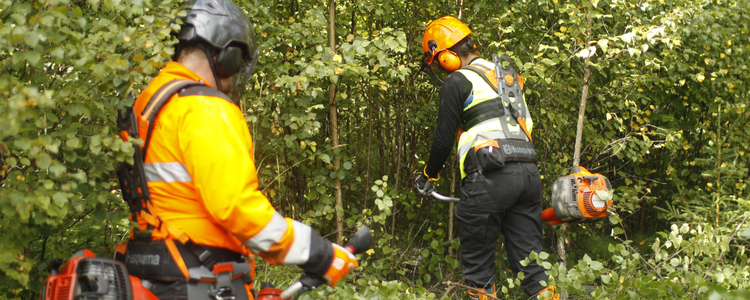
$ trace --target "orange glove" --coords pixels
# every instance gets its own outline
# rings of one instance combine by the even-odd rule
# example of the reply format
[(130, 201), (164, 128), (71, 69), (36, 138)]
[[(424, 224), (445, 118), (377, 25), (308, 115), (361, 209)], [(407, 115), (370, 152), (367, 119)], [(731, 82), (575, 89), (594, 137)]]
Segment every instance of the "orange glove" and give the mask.
[(324, 278), (329, 286), (334, 286), (338, 281), (344, 277), (358, 266), (358, 262), (355, 256), (351, 253), (342, 247), (336, 244), (332, 244), (333, 248), (334, 256), (330, 267), (324, 276)]

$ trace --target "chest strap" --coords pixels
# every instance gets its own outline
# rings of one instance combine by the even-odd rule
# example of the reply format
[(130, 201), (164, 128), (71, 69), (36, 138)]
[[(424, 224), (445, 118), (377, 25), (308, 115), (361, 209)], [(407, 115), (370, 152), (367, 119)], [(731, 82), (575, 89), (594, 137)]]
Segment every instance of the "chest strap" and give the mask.
[(492, 99), (486, 100), (473, 106), (465, 111), (462, 112), (461, 117), (462, 128), (467, 131), (478, 124), (491, 119), (503, 117), (507, 114), (503, 108), (501, 97), (497, 97)]

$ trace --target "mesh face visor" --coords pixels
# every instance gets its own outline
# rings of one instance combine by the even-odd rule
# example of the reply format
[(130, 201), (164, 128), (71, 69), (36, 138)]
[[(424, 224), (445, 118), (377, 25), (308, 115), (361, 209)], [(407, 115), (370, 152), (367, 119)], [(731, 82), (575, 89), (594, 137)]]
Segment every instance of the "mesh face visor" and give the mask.
[(254, 68), (258, 60), (258, 50), (257, 47), (250, 57), (250, 59), (243, 60), (238, 72), (235, 74), (235, 78), (230, 88), (228, 94), (230, 98), (239, 103), (243, 94), (247, 88), (248, 82)]

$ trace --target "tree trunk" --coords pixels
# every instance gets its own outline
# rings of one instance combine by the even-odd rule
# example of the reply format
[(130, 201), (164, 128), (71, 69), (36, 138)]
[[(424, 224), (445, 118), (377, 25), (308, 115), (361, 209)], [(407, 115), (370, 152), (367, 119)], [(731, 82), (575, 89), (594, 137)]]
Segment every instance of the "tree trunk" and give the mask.
[(721, 199), (721, 176), (722, 154), (722, 143), (721, 129), (722, 125), (721, 114), (721, 104), (719, 104), (718, 109), (717, 135), (716, 142), (717, 140), (718, 152), (717, 171), (718, 171), (716, 183), (716, 210), (715, 223), (717, 227), (720, 223)]
[(371, 174), (372, 146), (373, 125), (373, 121), (372, 106), (373, 105), (372, 98), (372, 93), (371, 89), (368, 89), (370, 96), (368, 100), (368, 123), (367, 146), (367, 157), (366, 162), (365, 181), (366, 185), (365, 188), (365, 192), (362, 209), (367, 209), (367, 202), (369, 195), (371, 180)]
[[(395, 147), (397, 152), (396, 155), (396, 169), (395, 174), (394, 189), (398, 189), (401, 180), (400, 176), (402, 167), (402, 156), (404, 149), (405, 142), (403, 141), (404, 131), (405, 108), (406, 98), (406, 86), (402, 90), (402, 99), (396, 104), (396, 108), (400, 106), (398, 120), (397, 118), (398, 129), (395, 140), (396, 142)], [(391, 234), (394, 238), (392, 241), (395, 243), (395, 233), (398, 201), (398, 199), (393, 199), (392, 214), (392, 221)]]
[[(367, 145), (367, 155), (365, 177), (365, 183), (366, 183), (363, 203), (362, 210), (367, 209), (367, 202), (369, 195), (371, 180), (372, 147), (373, 125), (373, 99), (374, 95), (372, 87), (368, 87), (366, 90), (366, 94), (368, 99), (368, 104), (367, 108), (368, 112), (368, 116), (367, 120), (368, 124)], [(372, 22), (374, 15), (370, 11), (369, 16), (367, 23), (368, 29), (368, 39), (372, 40)]]
[(457, 19), (461, 20), (462, 18), (462, 9), (463, 11), (464, 1), (462, 0), (457, 0), (457, 2), (458, 10)]
[[(331, 125), (331, 133), (332, 147), (335, 152), (339, 146), (337, 106), (335, 101), (336, 87), (335, 83), (331, 82), (329, 85), (329, 103), (330, 109), (329, 114)], [(341, 187), (341, 179), (336, 176), (334, 186), (335, 200), (336, 222), (337, 233), (336, 236), (336, 243), (342, 244), (343, 240), (343, 225), (344, 221), (342, 196)], [(329, 0), (329, 41), (331, 56), (335, 56), (335, 49), (336, 45), (335, 38), (335, 0)], [(340, 170), (340, 157), (334, 154), (333, 163), (333, 170), (336, 171)]]
[[(573, 160), (573, 167), (577, 167), (580, 163), (583, 125), (585, 116), (585, 111), (589, 89), (589, 81), (591, 73), (591, 68), (589, 64), (591, 55), (590, 55), (584, 59), (584, 83), (580, 102), (576, 136)], [(566, 264), (566, 250), (565, 246), (566, 240), (564, 237), (558, 237), (558, 253), (562, 266), (567, 269)], [(591, 15), (587, 15), (587, 20), (589, 35), (587, 38), (587, 43), (584, 45), (589, 45), (590, 37), (590, 30), (592, 23)], [(560, 292), (560, 300), (567, 300), (568, 296), (567, 292)], [(560, 230), (565, 232), (567, 229), (567, 224), (562, 224)]]

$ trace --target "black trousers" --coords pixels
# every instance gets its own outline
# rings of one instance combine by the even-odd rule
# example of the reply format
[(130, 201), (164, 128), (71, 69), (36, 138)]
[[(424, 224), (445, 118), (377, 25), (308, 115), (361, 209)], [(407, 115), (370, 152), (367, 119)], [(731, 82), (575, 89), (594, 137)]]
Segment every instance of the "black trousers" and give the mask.
[(463, 277), (476, 287), (491, 286), (497, 276), (494, 256), (500, 232), (505, 236), (505, 246), (509, 263), (514, 274), (524, 271), (525, 277), (522, 281), (522, 287), (527, 294), (533, 295), (543, 288), (539, 282), (548, 279), (545, 269), (533, 260), (525, 267), (519, 263), (533, 251), (538, 253), (542, 251), (542, 221), (541, 217), (542, 183), (536, 163), (518, 162), (509, 162), (503, 167), (484, 174), (476, 172), (470, 173), (462, 181), (462, 194), (460, 203), (456, 206), (455, 215), (460, 221), (459, 227), (460, 247)]

